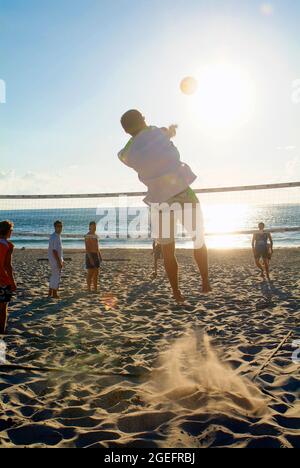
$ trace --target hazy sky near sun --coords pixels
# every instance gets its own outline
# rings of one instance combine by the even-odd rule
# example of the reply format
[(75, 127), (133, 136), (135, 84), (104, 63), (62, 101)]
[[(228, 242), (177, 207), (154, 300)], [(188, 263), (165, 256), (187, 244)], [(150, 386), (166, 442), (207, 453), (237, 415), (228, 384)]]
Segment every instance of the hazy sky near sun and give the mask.
[[(119, 162), (117, 153), (127, 141), (119, 123), (120, 115), (129, 108), (140, 108), (151, 124), (160, 125), (179, 124), (179, 131), (175, 141), (185, 162), (189, 163), (198, 175), (197, 187), (266, 183), (300, 180), (300, 99), (292, 99), (292, 84), (300, 79), (300, 2), (293, 0), (276, 0), (268, 2), (247, 0), (0, 0), (0, 79), (6, 82), (6, 104), (0, 104), (0, 193), (39, 193), (129, 191), (143, 188), (133, 173)], [(243, 85), (243, 77), (247, 76), (246, 118), (227, 128), (215, 127), (209, 103), (203, 106), (198, 94), (211, 96), (212, 89), (202, 89), (192, 96), (184, 96), (179, 89), (181, 78), (191, 75), (200, 81), (204, 69), (224, 64), (236, 72), (236, 77)], [(203, 124), (206, 117), (212, 119), (210, 128)], [(230, 114), (231, 102), (221, 100), (226, 105)], [(220, 89), (224, 92), (224, 84), (220, 75)], [(220, 112), (226, 118), (227, 108)]]

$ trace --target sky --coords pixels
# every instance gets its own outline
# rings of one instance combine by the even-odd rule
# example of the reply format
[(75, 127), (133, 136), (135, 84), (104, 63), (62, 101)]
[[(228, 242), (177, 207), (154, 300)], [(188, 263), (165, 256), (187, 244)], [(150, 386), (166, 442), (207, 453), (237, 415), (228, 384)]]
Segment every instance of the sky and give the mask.
[[(128, 140), (119, 123), (122, 113), (131, 108), (140, 108), (150, 125), (166, 126), (175, 123), (179, 126), (175, 143), (179, 148), (182, 160), (190, 165), (198, 177), (194, 188), (300, 181), (300, 45), (299, 40), (300, 2), (293, 0), (275, 0), (268, 2), (252, 0), (38, 0), (0, 0), (0, 194), (91, 193), (144, 190), (136, 175), (118, 161), (117, 154)], [(193, 76), (199, 85), (196, 93), (188, 96), (180, 91), (180, 81), (187, 76)]]

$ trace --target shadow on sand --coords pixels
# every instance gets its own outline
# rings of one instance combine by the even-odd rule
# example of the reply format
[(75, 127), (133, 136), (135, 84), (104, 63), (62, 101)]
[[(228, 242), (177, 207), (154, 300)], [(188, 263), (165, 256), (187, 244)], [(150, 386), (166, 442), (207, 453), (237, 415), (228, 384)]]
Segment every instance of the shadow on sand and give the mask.
[[(68, 296), (60, 300), (55, 300), (47, 298), (41, 298), (37, 299), (25, 306), (12, 313), (13, 317), (17, 319), (22, 317), (22, 323), (27, 323), (41, 317), (55, 315), (63, 311), (68, 307), (73, 306), (78, 300), (86, 297), (88, 293), (84, 292), (79, 292), (73, 295)], [(25, 316), (30, 312), (30, 316)]]

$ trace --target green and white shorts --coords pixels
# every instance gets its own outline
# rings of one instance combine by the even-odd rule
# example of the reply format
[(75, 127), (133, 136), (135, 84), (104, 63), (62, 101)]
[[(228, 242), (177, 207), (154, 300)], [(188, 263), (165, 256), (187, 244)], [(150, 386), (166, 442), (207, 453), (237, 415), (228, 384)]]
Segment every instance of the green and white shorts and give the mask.
[(205, 244), (205, 235), (203, 215), (200, 202), (195, 192), (190, 187), (187, 190), (173, 197), (164, 203), (151, 205), (151, 229), (152, 237), (163, 245), (173, 243), (176, 239), (187, 238), (193, 240), (195, 249), (201, 249)]

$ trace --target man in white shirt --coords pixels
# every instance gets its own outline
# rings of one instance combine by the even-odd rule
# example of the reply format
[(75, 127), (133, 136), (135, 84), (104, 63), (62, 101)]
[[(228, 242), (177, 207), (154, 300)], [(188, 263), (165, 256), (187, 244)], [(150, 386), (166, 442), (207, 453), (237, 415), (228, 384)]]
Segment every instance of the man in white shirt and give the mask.
[(63, 223), (60, 221), (56, 221), (54, 224), (55, 232), (51, 235), (49, 240), (48, 257), (51, 269), (51, 273), (49, 289), (49, 297), (57, 299), (59, 298), (58, 293), (59, 288), (61, 279), (61, 275), (64, 263), (63, 256), (63, 249), (62, 244), (61, 235), (63, 228)]
[[(178, 265), (175, 253), (175, 232), (178, 221), (194, 241), (194, 254), (202, 279), (202, 289), (203, 293), (211, 292), (208, 267), (208, 255), (205, 243), (204, 225), (201, 207), (197, 196), (190, 186), (197, 178), (189, 166), (181, 161), (180, 154), (178, 150), (171, 140), (176, 134), (177, 127), (174, 125), (168, 128), (160, 128), (147, 125), (142, 114), (136, 110), (131, 110), (122, 115), (121, 122), (123, 128), (132, 138), (118, 156), (123, 163), (137, 172), (141, 182), (147, 186), (148, 192), (144, 201), (151, 207), (151, 215), (157, 211), (156, 220), (159, 216), (154, 237), (158, 238), (162, 246), (165, 268), (173, 291), (173, 295), (178, 304), (185, 301), (179, 288)], [(170, 219), (164, 215), (165, 208)]]

